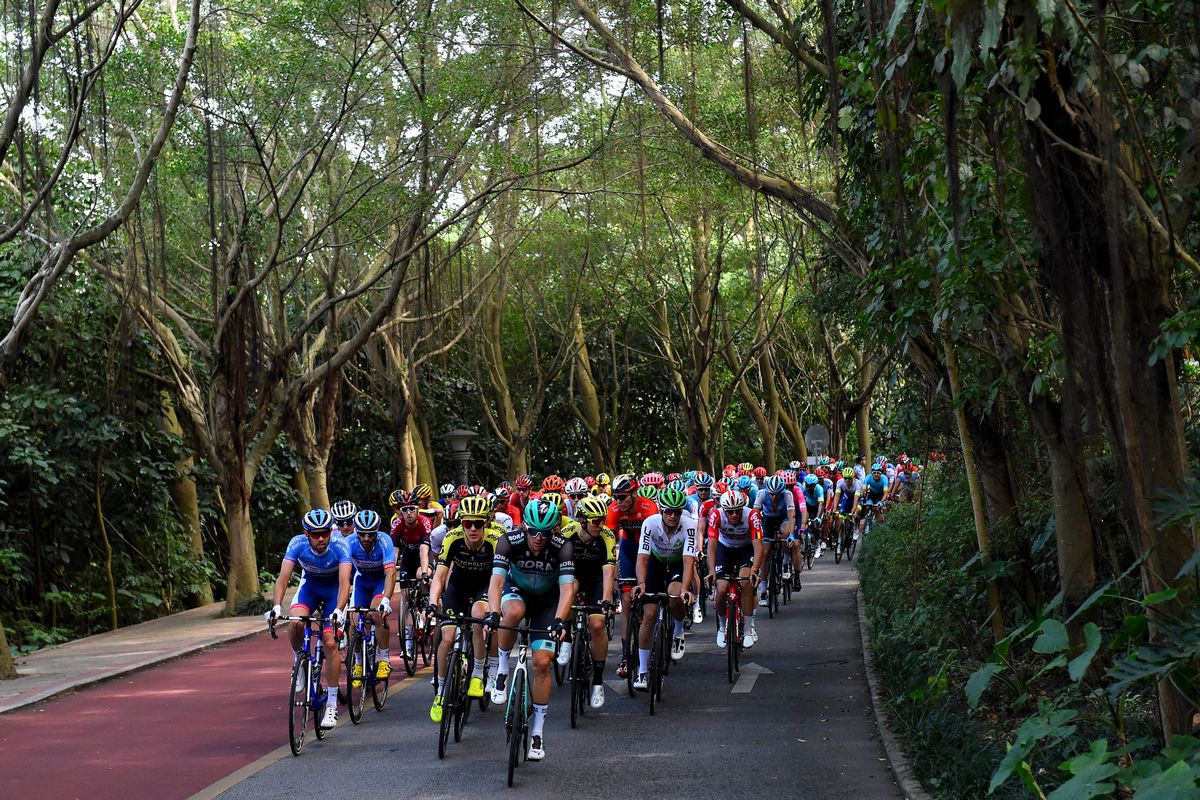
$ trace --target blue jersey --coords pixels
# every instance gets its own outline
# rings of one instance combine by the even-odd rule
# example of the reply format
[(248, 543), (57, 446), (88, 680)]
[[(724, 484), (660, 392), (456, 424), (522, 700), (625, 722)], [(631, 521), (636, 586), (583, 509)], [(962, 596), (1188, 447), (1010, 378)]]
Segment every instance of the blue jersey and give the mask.
[(283, 561), (301, 565), (305, 580), (324, 583), (338, 583), (340, 565), (352, 563), (345, 540), (337, 536), (331, 536), (329, 545), (322, 554), (318, 554), (313, 551), (306, 534), (299, 534), (291, 539), (285, 552)]
[(787, 516), (788, 511), (794, 509), (794, 500), (789, 490), (774, 496), (765, 490), (760, 492), (754, 502), (753, 507), (758, 508), (763, 516), (774, 518), (783, 518)]
[(883, 476), (877, 479), (873, 475), (866, 478), (863, 482), (863, 491), (867, 499), (873, 502), (877, 502), (881, 501), (889, 485), (887, 477)]
[(820, 484), (810, 485), (806, 484), (803, 493), (805, 503), (809, 510), (819, 509), (823, 504), (825, 497), (825, 493), (823, 488)]
[(377, 536), (374, 546), (369, 553), (365, 551), (357, 534), (345, 540), (348, 547), (350, 558), (359, 574), (368, 579), (374, 580), (383, 578), (388, 567), (395, 567), (395, 550), (392, 540), (387, 533), (380, 531)]
[(699, 515), (700, 501), (697, 495), (685, 495), (686, 510), (694, 516), (698, 517)]

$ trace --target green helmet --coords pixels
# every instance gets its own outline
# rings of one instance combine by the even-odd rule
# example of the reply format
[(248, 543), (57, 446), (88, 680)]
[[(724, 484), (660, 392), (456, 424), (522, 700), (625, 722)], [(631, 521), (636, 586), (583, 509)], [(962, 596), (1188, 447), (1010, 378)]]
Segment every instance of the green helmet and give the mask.
[(544, 498), (528, 501), (523, 512), (523, 520), (526, 525), (537, 530), (550, 530), (557, 526), (561, 518), (561, 513), (557, 504)]
[(653, 500), (655, 500), (658, 494), (657, 489), (653, 486), (645, 485), (647, 486), (641, 486), (637, 491), (637, 495), (640, 497), (644, 497)]
[(686, 505), (687, 501), (685, 493), (673, 485), (664, 488), (659, 494), (658, 499), (658, 505), (663, 509), (682, 510)]

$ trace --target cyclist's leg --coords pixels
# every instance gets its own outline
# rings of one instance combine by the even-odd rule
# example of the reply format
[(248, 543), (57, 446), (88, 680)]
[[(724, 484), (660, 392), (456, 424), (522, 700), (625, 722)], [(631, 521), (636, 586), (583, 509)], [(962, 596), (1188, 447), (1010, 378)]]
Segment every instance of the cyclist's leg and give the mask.
[[(306, 577), (302, 577), (289, 612), (289, 616), (305, 616), (311, 614), (319, 601), (319, 597), (311, 584), (307, 581)], [(298, 652), (302, 646), (305, 623), (296, 619), (290, 623), (288, 631), (289, 639), (293, 651)]]
[[(501, 604), (502, 625), (515, 627), (525, 618), (527, 609), (526, 604), (516, 587), (510, 583), (505, 585), (505, 590)], [(517, 635), (515, 631), (499, 630), (495, 638), (498, 644), (498, 657), (497, 676), (507, 675), (509, 671), (509, 656)]]

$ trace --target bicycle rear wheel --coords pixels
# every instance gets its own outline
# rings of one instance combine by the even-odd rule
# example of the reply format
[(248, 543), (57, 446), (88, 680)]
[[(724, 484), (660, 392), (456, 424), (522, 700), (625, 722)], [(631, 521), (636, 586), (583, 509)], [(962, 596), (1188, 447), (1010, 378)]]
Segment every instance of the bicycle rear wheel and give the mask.
[[(330, 701), (324, 683), (324, 667), (325, 654), (323, 649), (318, 656), (316, 664), (310, 667), (316, 671), (316, 675), (310, 679), (310, 685), (315, 685), (314, 731), (318, 740), (323, 740), (328, 730), (321, 725), (324, 712), (324, 706)], [(337, 702), (335, 697), (332, 702)]]
[[(406, 673), (410, 678), (416, 671), (416, 655), (415, 651), (417, 630), (415, 626), (416, 616), (410, 596), (406, 602), (407, 610), (403, 618), (399, 619), (397, 626), (397, 635), (399, 640), (402, 659)], [(413, 641), (413, 649), (410, 653), (407, 638), (409, 629), (412, 631)]]
[(570, 723), (572, 728), (577, 727), (577, 719), (582, 713), (583, 702), (580, 690), (583, 678), (582, 654), (585, 648), (577, 635), (576, 642), (578, 646), (574, 647), (568, 669), (567, 681), (569, 681), (571, 698), (570, 707)]
[[(293, 756), (298, 756), (303, 747), (309, 712), (309, 675), (308, 670), (309, 662), (306, 656), (300, 655), (295, 658), (289, 688), (289, 744)], [(303, 688), (297, 690), (298, 685)]]
[(637, 632), (640, 628), (639, 616), (636, 611), (630, 615), (623, 642), (623, 656), (627, 668), (626, 681), (628, 694), (631, 698), (636, 697), (636, 691), (632, 685), (636, 676), (638, 654), (636, 645), (637, 637)]
[(449, 736), (454, 723), (456, 697), (455, 690), (458, 683), (457, 674), (459, 667), (459, 661), (455, 653), (451, 652), (449, 662), (449, 666), (443, 687), (441, 687), (442, 705), (442, 717), (439, 724), (438, 747), (438, 759), (444, 759)]
[(470, 662), (465, 654), (460, 657), (460, 669), (458, 679), (458, 684), (455, 690), (454, 721), (454, 739), (456, 743), (461, 742), (463, 731), (470, 714), (471, 701), (467, 694), (467, 684), (471, 670)]
[(647, 692), (649, 696), (649, 714), (654, 716), (657, 699), (657, 688), (661, 673), (661, 644), (663, 623), (660, 618), (655, 624), (652, 634), (651, 651), (649, 665), (649, 673), (647, 677)]
[(519, 762), (527, 723), (524, 695), (524, 670), (517, 670), (513, 676), (513, 683), (510, 690), (508, 702), (508, 711), (511, 722), (511, 729), (508, 742), (509, 748), (508, 756), (507, 783), (510, 788), (513, 784), (514, 772)]

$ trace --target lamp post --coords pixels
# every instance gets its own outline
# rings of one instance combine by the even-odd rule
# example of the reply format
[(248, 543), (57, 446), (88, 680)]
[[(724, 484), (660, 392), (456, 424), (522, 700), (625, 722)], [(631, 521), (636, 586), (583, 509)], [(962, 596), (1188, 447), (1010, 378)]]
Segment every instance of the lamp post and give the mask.
[(459, 429), (448, 432), (445, 436), (451, 447), (451, 457), (456, 469), (459, 485), (466, 485), (468, 481), (468, 470), (471, 458), (469, 450), (469, 444), (478, 434), (472, 430)]

